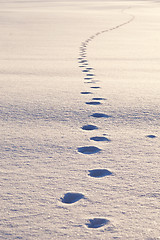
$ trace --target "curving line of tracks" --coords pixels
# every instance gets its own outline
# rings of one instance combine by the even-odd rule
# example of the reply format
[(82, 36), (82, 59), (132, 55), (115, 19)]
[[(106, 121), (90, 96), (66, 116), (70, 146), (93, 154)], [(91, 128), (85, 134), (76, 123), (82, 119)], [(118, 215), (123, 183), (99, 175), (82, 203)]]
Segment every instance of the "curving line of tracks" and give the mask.
[[(129, 20), (126, 21), (108, 29), (100, 31), (91, 36), (83, 42), (82, 43), (80, 47), (80, 53), (78, 59), (79, 66), (84, 74), (85, 74), (84, 78), (84, 82), (87, 83), (91, 83), (90, 88), (91, 89), (95, 91), (96, 91), (101, 87), (94, 85), (94, 84), (98, 81), (94, 79), (95, 77), (94, 70), (89, 64), (87, 58), (87, 47), (90, 42), (95, 38), (100, 35), (117, 29), (133, 21), (135, 17), (132, 15), (128, 15), (130, 16)], [(68, 192), (61, 199), (62, 202), (66, 204), (71, 204), (76, 202), (83, 198), (84, 199), (86, 198), (82, 193)], [(94, 218), (92, 219), (88, 219), (88, 223), (87, 221), (86, 225), (88, 228), (97, 228), (110, 224), (110, 221), (104, 218)], [(103, 169), (96, 169), (88, 170), (88, 176), (90, 177), (99, 178), (107, 176), (112, 176), (113, 174), (109, 170), (105, 169), (101, 168)], [(100, 153), (101, 149), (94, 146), (81, 146), (83, 147), (78, 147), (77, 150), (80, 154), (87, 154), (87, 155)], [(88, 105), (95, 106), (101, 104), (101, 101), (105, 101), (106, 99), (102, 97), (96, 97), (94, 96), (91, 101), (85, 103)], [(98, 141), (98, 142), (102, 141), (111, 142), (111, 140), (104, 136), (106, 135), (104, 133), (103, 136), (99, 136), (91, 137), (90, 140), (93, 141)], [(85, 125), (81, 127), (82, 130), (87, 131), (97, 131), (98, 127), (94, 125), (90, 124), (89, 125)], [(91, 116), (95, 118), (108, 118), (113, 117), (103, 113), (93, 113)], [(83, 91), (85, 92), (81, 92), (81, 94), (92, 94), (92, 92), (88, 91)], [(126, 8), (121, 10), (122, 14)]]

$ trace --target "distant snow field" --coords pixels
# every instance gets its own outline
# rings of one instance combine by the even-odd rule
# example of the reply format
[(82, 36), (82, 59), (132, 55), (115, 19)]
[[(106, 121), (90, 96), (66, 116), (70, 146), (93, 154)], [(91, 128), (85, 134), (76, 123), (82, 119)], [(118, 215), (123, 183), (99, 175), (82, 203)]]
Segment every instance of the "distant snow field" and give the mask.
[(160, 1), (102, 0), (75, 1), (71, 0), (0, 0), (0, 124), (1, 188), (0, 203), (1, 207), (0, 230), (0, 239), (5, 240), (21, 239), (26, 240), (54, 240), (69, 239), (110, 240), (114, 239), (129, 240), (160, 240), (160, 46), (160, 33), (159, 29), (160, 19)]

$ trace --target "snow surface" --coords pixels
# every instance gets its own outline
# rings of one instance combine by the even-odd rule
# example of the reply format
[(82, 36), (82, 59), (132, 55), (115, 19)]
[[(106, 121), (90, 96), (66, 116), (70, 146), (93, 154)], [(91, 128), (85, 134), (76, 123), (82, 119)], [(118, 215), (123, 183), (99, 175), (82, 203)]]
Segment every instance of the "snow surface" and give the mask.
[(1, 192), (0, 200), (1, 210), (0, 239), (48, 240), (75, 239), (109, 240), (113, 239), (132, 240), (160, 240), (160, 183), (159, 179), (160, 167), (160, 64), (160, 1), (111, 1), (81, 0), (77, 1), (35, 0), (0, 0), (0, 112), (1, 140), (0, 144), (1, 164), (0, 168), (1, 178)]

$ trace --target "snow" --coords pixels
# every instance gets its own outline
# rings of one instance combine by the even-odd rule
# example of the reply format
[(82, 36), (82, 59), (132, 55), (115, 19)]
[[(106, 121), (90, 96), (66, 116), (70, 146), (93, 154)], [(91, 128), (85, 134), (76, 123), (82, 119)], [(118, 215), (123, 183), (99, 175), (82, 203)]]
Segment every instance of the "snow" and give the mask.
[(160, 36), (159, 32), (160, 6), (158, 1), (152, 1), (92, 0), (88, 1), (22, 0), (0, 0), (0, 41), (0, 119), (1, 193), (0, 198), (1, 212), (0, 239), (48, 240), (53, 239), (81, 239), (110, 240), (114, 239), (145, 240), (160, 240), (160, 187), (159, 178), (160, 166), (159, 161), (160, 151), (159, 124), (160, 118), (159, 110), (160, 106), (160, 52), (159, 48)]

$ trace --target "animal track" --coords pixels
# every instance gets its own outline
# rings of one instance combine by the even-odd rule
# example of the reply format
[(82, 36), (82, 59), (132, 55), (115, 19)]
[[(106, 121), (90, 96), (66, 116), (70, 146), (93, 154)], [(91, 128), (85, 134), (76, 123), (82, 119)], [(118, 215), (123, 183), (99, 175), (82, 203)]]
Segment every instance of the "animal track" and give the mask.
[[(98, 32), (91, 36), (87, 39), (81, 45), (79, 55), (81, 56), (78, 58), (79, 66), (81, 70), (85, 75), (84, 79), (84, 83), (91, 84), (90, 87), (91, 89), (95, 89), (95, 91), (101, 88), (98, 83), (97, 85), (95, 84), (99, 81), (98, 80), (94, 80), (96, 75), (94, 73), (94, 69), (89, 66), (87, 56), (87, 48), (89, 43), (95, 38), (101, 34), (114, 30), (121, 27), (126, 24), (130, 23), (134, 18), (133, 15), (130, 19), (123, 23), (109, 29), (104, 30)], [(92, 218), (94, 219), (89, 219), (87, 224), (85, 225), (89, 228), (99, 228), (104, 226), (110, 223), (110, 221), (104, 218)], [(88, 171), (88, 175), (91, 177), (96, 178), (100, 178), (111, 175), (113, 173), (106, 169), (94, 169)], [(79, 200), (84, 197), (84, 195), (79, 193), (67, 193), (62, 200), (62, 202), (67, 203), (73, 203)], [(100, 148), (93, 146), (84, 146), (86, 147), (81, 147), (77, 148), (77, 149), (79, 153), (88, 154), (94, 154), (100, 152), (101, 150)], [(106, 100), (105, 98), (101, 97), (93, 97), (91, 101), (84, 102), (88, 105), (94, 105), (94, 106), (102, 104), (100, 101)], [(106, 142), (110, 142), (111, 140), (104, 136), (107, 134), (103, 134), (103, 136), (99, 136), (91, 137), (90, 140), (93, 141), (102, 142), (100, 141)], [(81, 127), (82, 130), (90, 131), (98, 129), (98, 127), (94, 125), (89, 124)], [(108, 118), (112, 117), (112, 116), (102, 113), (93, 113), (91, 116), (95, 118)], [(84, 91), (80, 93), (83, 94), (92, 94), (92, 92), (88, 91)], [(149, 138), (154, 138), (157, 136), (151, 135), (146, 136)]]
[(85, 125), (81, 128), (84, 130), (93, 130), (98, 129), (98, 127), (94, 125)]
[(89, 70), (93, 70), (93, 68), (89, 67), (85, 69)]
[(92, 117), (99, 118), (110, 118), (112, 116), (108, 115), (107, 115), (103, 113), (95, 113), (91, 115)]
[(95, 89), (99, 89), (101, 87), (97, 86), (93, 86), (90, 88)]
[(99, 178), (107, 176), (112, 175), (112, 172), (111, 172), (106, 169), (95, 169), (93, 170), (89, 170), (89, 176), (97, 178)]
[(90, 81), (84, 83), (86, 84), (89, 83), (87, 84), (92, 83), (94, 83), (92, 81), (88, 82)]
[(96, 98), (92, 98), (92, 100), (107, 100), (104, 98), (98, 98), (94, 97)]
[(81, 92), (81, 94), (92, 94), (92, 93), (87, 91), (85, 92)]
[(96, 76), (94, 74), (88, 73), (87, 76)]
[(88, 60), (83, 60), (79, 61), (81, 63), (85, 63), (86, 65), (87, 61)]
[(101, 151), (102, 150), (97, 147), (93, 146), (85, 146), (87, 147), (82, 147), (78, 148), (78, 152), (85, 154), (93, 154), (97, 153)]
[(94, 102), (86, 102), (86, 104), (91, 105), (100, 105), (102, 103), (100, 102), (92, 101)]
[(105, 137), (94, 136), (96, 137), (91, 137), (90, 140), (99, 141), (105, 141), (110, 142), (111, 140)]
[(145, 137), (152, 138), (156, 138), (156, 136), (154, 135), (148, 135)]
[(99, 228), (107, 224), (109, 224), (110, 221), (106, 219), (102, 218), (96, 218), (92, 219), (89, 219), (89, 223), (86, 223), (87, 227), (90, 228)]
[(71, 204), (76, 202), (85, 197), (84, 196), (84, 195), (80, 193), (72, 193), (68, 192), (70, 193), (66, 193), (62, 199), (61, 197), (62, 202), (67, 204)]

